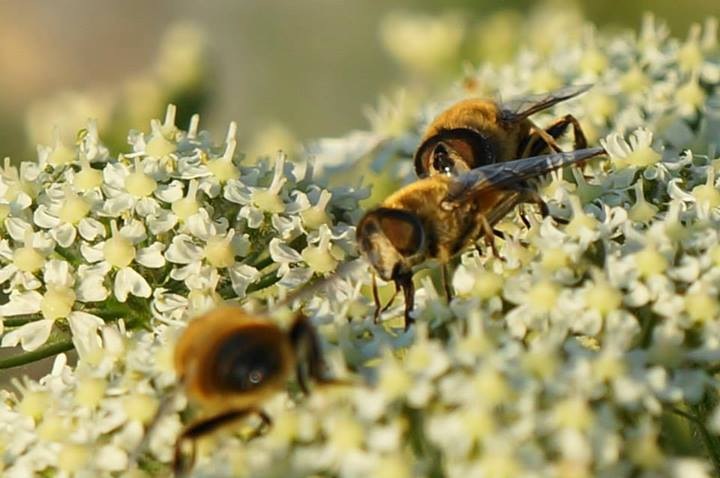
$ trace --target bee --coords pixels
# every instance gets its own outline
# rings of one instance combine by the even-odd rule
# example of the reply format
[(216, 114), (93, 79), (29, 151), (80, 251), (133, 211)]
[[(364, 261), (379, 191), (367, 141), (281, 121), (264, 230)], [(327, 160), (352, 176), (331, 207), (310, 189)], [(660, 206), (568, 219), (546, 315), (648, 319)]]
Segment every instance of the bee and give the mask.
[[(272, 420), (261, 408), (264, 401), (284, 388), (286, 382), (294, 375), (302, 392), (309, 394), (308, 378), (320, 384), (337, 383), (341, 381), (328, 378), (318, 337), (308, 318), (301, 314), (297, 314), (288, 330), (284, 330), (264, 316), (252, 315), (235, 306), (228, 305), (218, 307), (191, 321), (180, 337), (175, 347), (174, 365), (189, 400), (201, 406), (206, 413), (202, 418), (189, 425), (181, 432), (175, 446), (174, 469), (177, 476), (192, 468), (195, 456), (195, 440), (224, 426), (252, 415), (258, 416), (262, 422), (261, 428), (271, 426)], [(186, 457), (185, 452), (189, 443), (190, 451)]]
[(432, 258), (444, 266), (456, 255), (482, 237), (497, 256), (494, 246), (492, 226), (498, 222), (520, 203), (528, 203), (538, 205), (542, 216), (548, 216), (548, 207), (536, 190), (527, 186), (525, 181), (557, 169), (604, 153), (603, 148), (589, 148), (566, 153), (557, 153), (481, 166), (459, 175), (440, 174), (421, 179), (397, 191), (382, 202), (380, 206), (367, 212), (359, 222), (356, 231), (358, 247), (381, 278), (395, 283), (396, 291), (402, 290), (405, 300), (405, 329), (413, 322), (410, 312), (413, 308), (414, 288), (412, 280), (413, 268)]
[(536, 125), (529, 117), (558, 103), (574, 97), (588, 90), (592, 85), (576, 85), (541, 94), (521, 97), (503, 104), (490, 99), (466, 99), (455, 104), (435, 118), (426, 131), (414, 156), (414, 164), (417, 175), (422, 178), (436, 174), (459, 174), (481, 166), (534, 156), (561, 150), (556, 141), (572, 125), (574, 138), (574, 150), (587, 148), (587, 140), (577, 119), (571, 115), (566, 115), (544, 129)]

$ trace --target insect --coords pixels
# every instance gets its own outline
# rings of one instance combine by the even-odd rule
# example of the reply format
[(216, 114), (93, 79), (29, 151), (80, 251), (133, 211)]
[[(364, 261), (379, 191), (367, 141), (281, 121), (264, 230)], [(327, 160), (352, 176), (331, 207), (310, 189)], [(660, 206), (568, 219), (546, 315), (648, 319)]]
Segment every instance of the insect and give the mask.
[(526, 96), (504, 103), (489, 99), (468, 99), (458, 102), (436, 117), (427, 129), (414, 156), (414, 164), (417, 175), (422, 178), (436, 174), (459, 174), (477, 167), (561, 150), (556, 141), (572, 125), (574, 138), (574, 150), (587, 148), (587, 141), (580, 125), (576, 118), (568, 114), (544, 129), (536, 125), (529, 117), (558, 103), (574, 97), (588, 90), (592, 85), (576, 85), (563, 88), (543, 94)]
[[(311, 323), (303, 314), (297, 314), (289, 330), (283, 330), (266, 317), (248, 314), (238, 306), (220, 306), (191, 321), (176, 343), (174, 359), (175, 367), (189, 399), (199, 405), (207, 413), (204, 417), (186, 427), (181, 433), (176, 443), (174, 465), (176, 475), (181, 475), (193, 466), (195, 451), (195, 440), (228, 424), (256, 414), (266, 428), (272, 424), (271, 418), (260, 408), (264, 401), (284, 388), (286, 381), (294, 375), (303, 393), (308, 394), (308, 378), (320, 383), (341, 383), (326, 376), (319, 340)], [(190, 444), (190, 452), (186, 457), (185, 450)]]
[(367, 212), (357, 225), (356, 235), (359, 248), (381, 278), (395, 283), (396, 290), (402, 290), (405, 300), (405, 329), (413, 322), (410, 312), (413, 308), (414, 288), (412, 280), (413, 268), (429, 259), (434, 259), (444, 266), (454, 256), (483, 237), (495, 254), (492, 226), (498, 222), (520, 203), (536, 204), (545, 217), (549, 209), (535, 189), (527, 187), (525, 180), (542, 175), (551, 171), (604, 153), (603, 148), (589, 148), (566, 153), (557, 153), (481, 166), (456, 176), (440, 174), (421, 179), (399, 190), (382, 202), (380, 206)]

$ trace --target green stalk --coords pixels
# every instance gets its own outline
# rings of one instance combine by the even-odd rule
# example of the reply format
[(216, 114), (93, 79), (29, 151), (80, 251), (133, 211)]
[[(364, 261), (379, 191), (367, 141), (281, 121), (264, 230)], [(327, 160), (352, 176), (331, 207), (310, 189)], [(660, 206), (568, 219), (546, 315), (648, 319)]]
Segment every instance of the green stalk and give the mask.
[(678, 408), (673, 407), (670, 411), (684, 418), (693, 424), (697, 429), (700, 435), (704, 445), (711, 460), (717, 476), (720, 476), (720, 444), (718, 438), (713, 436), (707, 429), (705, 426), (704, 421), (692, 414)]
[(54, 343), (45, 345), (33, 351), (23, 353), (2, 359), (0, 359), (0, 369), (5, 369), (25, 365), (64, 352), (71, 350), (74, 347), (71, 339), (65, 339)]
[(4, 326), (9, 327), (18, 327), (26, 324), (32, 322), (39, 320), (38, 316), (25, 316), (23, 317), (9, 318), (5, 318), (3, 321)]
[(249, 294), (256, 291), (264, 289), (273, 285), (278, 282), (280, 278), (275, 272), (270, 272), (272, 273), (267, 274), (260, 279), (256, 282), (249, 285), (246, 290), (246, 293)]

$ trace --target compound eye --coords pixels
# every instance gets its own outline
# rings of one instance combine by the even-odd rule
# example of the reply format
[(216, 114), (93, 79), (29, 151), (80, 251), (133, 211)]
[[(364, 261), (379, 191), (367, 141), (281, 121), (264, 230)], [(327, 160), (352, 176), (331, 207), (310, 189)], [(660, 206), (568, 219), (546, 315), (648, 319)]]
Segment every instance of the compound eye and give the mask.
[(254, 369), (256, 370), (252, 370), (248, 376), (248, 379), (251, 384), (255, 385), (259, 384), (263, 381), (264, 377), (264, 373), (260, 370), (258, 369)]
[(439, 143), (434, 149), (432, 155), (432, 163), (434, 170), (442, 174), (452, 174), (454, 169), (454, 163), (450, 156), (449, 152), (447, 148), (444, 143)]

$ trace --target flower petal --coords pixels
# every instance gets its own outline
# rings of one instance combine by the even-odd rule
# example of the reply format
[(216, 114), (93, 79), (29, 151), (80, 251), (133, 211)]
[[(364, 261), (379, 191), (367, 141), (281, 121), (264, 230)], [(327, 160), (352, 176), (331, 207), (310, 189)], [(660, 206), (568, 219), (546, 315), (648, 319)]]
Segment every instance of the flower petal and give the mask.
[(156, 242), (147, 248), (138, 249), (135, 261), (148, 268), (159, 268), (164, 266), (166, 262), (162, 252), (163, 252), (164, 244), (160, 242)]
[(146, 279), (132, 268), (126, 267), (117, 271), (114, 283), (114, 293), (120, 302), (126, 302), (128, 294), (131, 294), (138, 297), (142, 297), (146, 298), (151, 296), (152, 290)]
[(19, 343), (24, 351), (32, 351), (38, 348), (46, 342), (50, 335), (54, 321), (52, 320), (43, 319), (30, 322), (19, 327), (5, 334), (2, 339), (1, 347), (11, 347), (15, 346)]

